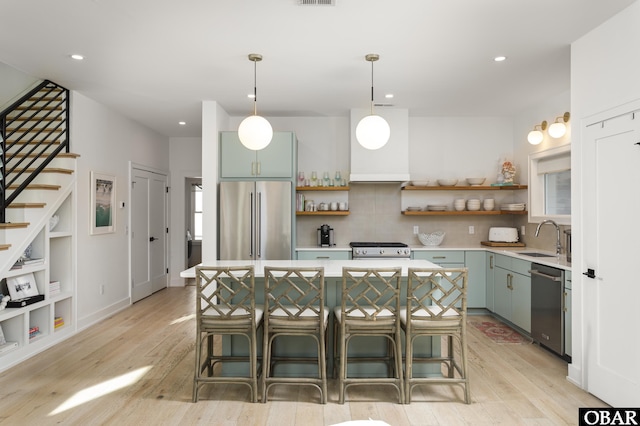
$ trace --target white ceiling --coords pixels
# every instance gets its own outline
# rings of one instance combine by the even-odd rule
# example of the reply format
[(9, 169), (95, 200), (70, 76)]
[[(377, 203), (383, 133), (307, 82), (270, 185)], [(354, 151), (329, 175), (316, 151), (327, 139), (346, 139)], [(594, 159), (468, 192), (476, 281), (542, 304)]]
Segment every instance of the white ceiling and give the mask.
[[(347, 116), (349, 108), (367, 108), (370, 95), (371, 65), (363, 57), (368, 53), (378, 53), (381, 59), (374, 64), (375, 101), (409, 109), (412, 116), (511, 115), (569, 89), (570, 44), (635, 0), (335, 0), (335, 6), (301, 6), (297, 0), (2, 0), (0, 34), (0, 61), (33, 76), (49, 79), (109, 106), (169, 137), (201, 135), (201, 100), (216, 100), (232, 117), (250, 114), (254, 103), (246, 96), (253, 91), (253, 64), (246, 55), (259, 52), (265, 59), (257, 64), (258, 114), (266, 116)], [(87, 57), (80, 63), (69, 58), (73, 52)], [(498, 64), (492, 60), (495, 55), (507, 55), (507, 61)], [(391, 101), (384, 99), (386, 92), (396, 95)], [(187, 126), (178, 126), (180, 120), (187, 121)]]

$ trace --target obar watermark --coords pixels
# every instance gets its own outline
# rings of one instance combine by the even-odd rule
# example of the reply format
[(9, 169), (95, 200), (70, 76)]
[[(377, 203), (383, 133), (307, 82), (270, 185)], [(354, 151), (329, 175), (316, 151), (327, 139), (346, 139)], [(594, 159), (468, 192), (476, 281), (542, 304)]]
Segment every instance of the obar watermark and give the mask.
[(615, 425), (620, 426), (636, 426), (640, 425), (640, 408), (579, 408), (579, 426), (611, 426)]

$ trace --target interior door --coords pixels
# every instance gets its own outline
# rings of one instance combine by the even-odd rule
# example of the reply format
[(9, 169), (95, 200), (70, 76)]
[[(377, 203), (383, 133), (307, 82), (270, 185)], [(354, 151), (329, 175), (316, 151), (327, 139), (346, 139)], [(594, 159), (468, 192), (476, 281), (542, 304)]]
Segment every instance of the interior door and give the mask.
[(640, 183), (640, 117), (635, 119), (630, 113), (585, 127), (584, 132), (582, 162), (583, 195), (584, 203), (581, 248), (584, 255), (581, 273), (593, 270), (589, 277), (580, 275), (584, 293), (583, 315), (585, 319), (583, 334), (587, 390), (615, 407), (640, 407), (640, 342), (637, 335), (637, 327), (640, 322), (640, 311), (637, 306), (640, 295), (637, 273), (638, 251), (620, 249), (622, 240), (627, 241), (627, 247), (640, 240), (640, 227), (636, 226), (640, 206), (638, 191)]
[(133, 303), (167, 286), (168, 273), (167, 266), (167, 175), (137, 168), (132, 168), (131, 195), (131, 280), (132, 284), (131, 295)]

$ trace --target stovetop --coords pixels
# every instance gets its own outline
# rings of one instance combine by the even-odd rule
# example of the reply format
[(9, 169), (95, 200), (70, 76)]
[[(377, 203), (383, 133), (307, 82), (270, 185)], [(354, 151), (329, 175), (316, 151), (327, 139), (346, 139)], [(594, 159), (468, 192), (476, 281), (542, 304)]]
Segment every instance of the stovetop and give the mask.
[(375, 258), (410, 258), (411, 252), (407, 244), (396, 242), (351, 242), (350, 245), (352, 249), (352, 259)]
[(393, 248), (405, 248), (409, 246), (403, 243), (395, 242), (351, 242), (349, 247), (356, 248), (370, 247)]

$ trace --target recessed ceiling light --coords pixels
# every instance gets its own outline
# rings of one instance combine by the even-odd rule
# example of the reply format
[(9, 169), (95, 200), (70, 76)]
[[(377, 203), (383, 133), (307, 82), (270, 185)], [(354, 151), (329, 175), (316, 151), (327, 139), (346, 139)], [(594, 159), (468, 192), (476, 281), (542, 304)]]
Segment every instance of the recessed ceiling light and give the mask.
[(501, 62), (506, 60), (508, 58), (505, 56), (496, 56), (494, 59), (495, 62)]
[(390, 93), (388, 94), (387, 95), (386, 93), (385, 98), (390, 99), (394, 97), (394, 95)]
[(182, 126), (186, 125), (186, 122), (184, 121), (180, 121), (178, 124)]
[(69, 56), (72, 58), (72, 59), (80, 61), (84, 59), (84, 56), (79, 54), (73, 54)]

